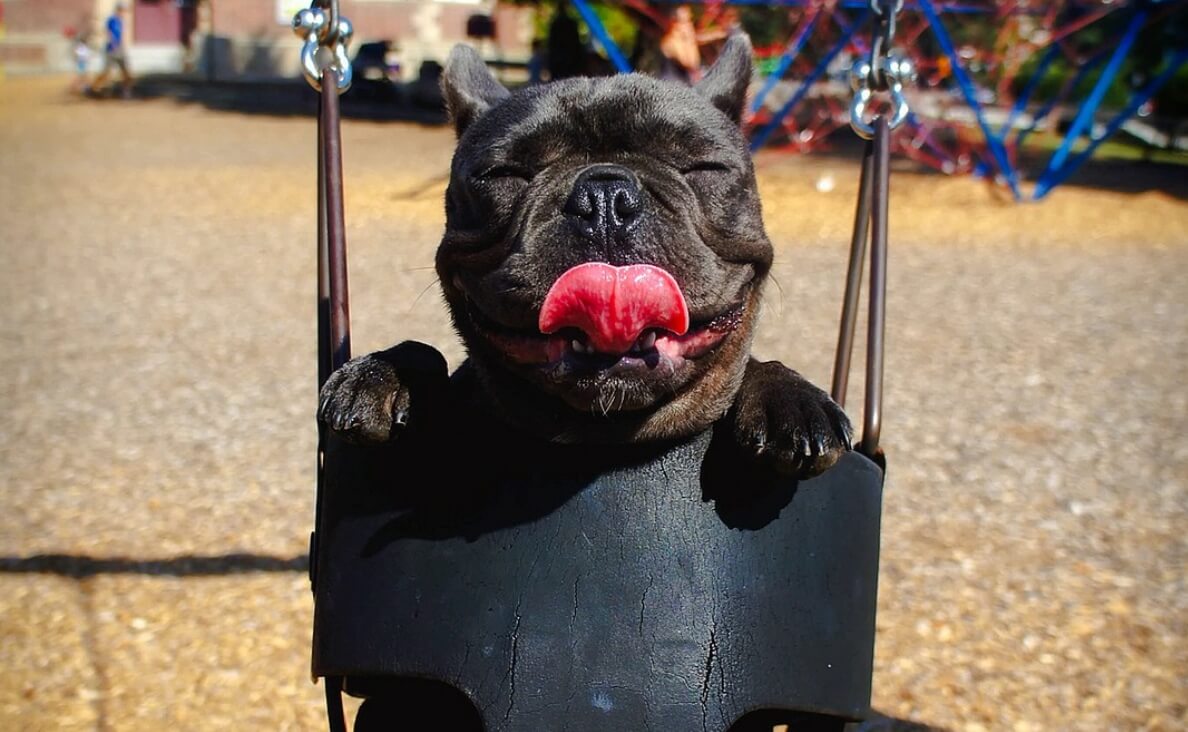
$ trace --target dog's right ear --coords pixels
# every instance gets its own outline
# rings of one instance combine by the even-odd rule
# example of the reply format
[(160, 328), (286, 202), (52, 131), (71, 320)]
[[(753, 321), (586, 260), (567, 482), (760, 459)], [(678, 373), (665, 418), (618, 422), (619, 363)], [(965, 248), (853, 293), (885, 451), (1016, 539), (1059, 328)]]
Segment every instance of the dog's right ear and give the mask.
[(469, 46), (459, 44), (452, 49), (442, 74), (442, 88), (449, 116), (459, 137), (472, 122), (493, 106), (508, 96), (510, 92), (494, 78), (477, 52)]

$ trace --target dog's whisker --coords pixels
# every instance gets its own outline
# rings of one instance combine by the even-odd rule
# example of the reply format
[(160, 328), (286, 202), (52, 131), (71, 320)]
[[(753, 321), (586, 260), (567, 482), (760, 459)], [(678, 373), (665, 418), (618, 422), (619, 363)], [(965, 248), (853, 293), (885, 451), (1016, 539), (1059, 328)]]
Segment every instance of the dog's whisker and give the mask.
[(436, 276), (417, 296), (409, 307), (406, 313), (411, 313), (419, 301), (431, 288), (440, 283), (440, 279)]
[(775, 277), (773, 273), (769, 273), (768, 278), (775, 283), (776, 292), (776, 296), (773, 300), (769, 294), (770, 290), (765, 289), (760, 294), (760, 305), (765, 306), (770, 302), (774, 302), (774, 307), (778, 313), (783, 313), (784, 303), (783, 297), (784, 293), (783, 288)]
[(769, 273), (768, 278), (774, 284), (780, 295), (782, 297), (783, 293), (783, 289), (781, 284), (773, 271)]

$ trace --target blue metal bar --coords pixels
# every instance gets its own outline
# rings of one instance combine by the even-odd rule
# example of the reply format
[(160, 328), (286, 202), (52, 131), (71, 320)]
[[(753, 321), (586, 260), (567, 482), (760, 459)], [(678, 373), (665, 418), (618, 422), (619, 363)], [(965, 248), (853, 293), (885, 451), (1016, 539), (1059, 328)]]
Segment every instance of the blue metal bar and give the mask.
[(632, 68), (626, 57), (611, 37), (595, 12), (585, 0), (571, 0), (574, 6), (586, 24), (591, 34), (602, 47), (616, 68), (619, 73), (631, 73)]
[(968, 104), (975, 113), (978, 125), (993, 156), (996, 166), (1005, 179), (1017, 201), (1022, 198), (1018, 185), (1018, 179), (1016, 171), (1010, 160), (1002, 140), (996, 136), (990, 128), (981, 105), (978, 100), (974, 84), (966, 72), (947, 32), (930, 0), (918, 0), (919, 7), (929, 24), (938, 43), (949, 58), (952, 65), (952, 72)]
[(1027, 105), (1033, 92), (1037, 88), (1049, 66), (1060, 54), (1059, 45), (1054, 43), (1048, 46), (1038, 66), (1015, 102), (1006, 120), (1001, 127), (998, 134), (1000, 139), (1004, 139), (1010, 132), (1014, 122)]
[(1066, 179), (1078, 168), (1092, 156), (1100, 144), (1117, 132), (1120, 127), (1137, 112), (1139, 108), (1155, 95), (1166, 82), (1171, 79), (1181, 66), (1188, 62), (1188, 49), (1180, 49), (1174, 53), (1167, 66), (1159, 76), (1142, 89), (1133, 94), (1128, 105), (1113, 118), (1101, 135), (1093, 138), (1085, 149), (1037, 182), (1033, 195), (1034, 200), (1040, 200)]
[[(856, 22), (850, 28), (843, 32), (810, 73), (801, 83), (798, 89), (765, 126), (758, 130), (752, 138), (750, 148), (753, 152), (763, 146), (774, 131), (781, 125), (783, 120), (810, 90), (813, 84), (823, 75), (834, 58), (843, 50), (860, 23)], [(862, 13), (860, 19), (865, 19), (869, 13), (869, 5)]]
[(770, 91), (776, 87), (807, 42), (822, 14), (818, 11), (801, 30), (793, 42), (780, 57), (779, 64), (767, 78), (752, 102), (750, 110), (752, 114), (762, 108), (763, 103)]
[[(839, 26), (843, 34), (853, 36), (853, 35), (865, 19), (865, 15), (859, 15), (852, 23), (848, 21), (845, 15), (832, 13), (831, 17)], [(861, 49), (865, 52), (869, 51), (869, 44), (864, 44), (866, 45)], [(866, 6), (869, 7), (869, 1)], [(860, 38), (855, 40), (861, 41)]]
[[(1019, 132), (1015, 141), (1015, 146), (1020, 147), (1028, 136), (1034, 131), (1040, 121), (1047, 117), (1063, 98), (1067, 98), (1068, 94), (1054, 96), (1049, 100), (1034, 114), (1030, 125)], [(1099, 52), (1082, 64), (1066, 88), (1069, 94), (1078, 87), (1083, 79), (1097, 67), (1106, 57), (1110, 49), (1107, 48)]]
[(1051, 188), (1051, 180), (1067, 160), (1073, 144), (1092, 122), (1095, 114), (1146, 20), (1148, 13), (1147, 8), (1141, 6), (1134, 13), (1124, 35), (1091, 92), (1079, 110), (1063, 142), (1053, 155), (1037, 182), (1037, 191), (1042, 188), (1045, 192)]

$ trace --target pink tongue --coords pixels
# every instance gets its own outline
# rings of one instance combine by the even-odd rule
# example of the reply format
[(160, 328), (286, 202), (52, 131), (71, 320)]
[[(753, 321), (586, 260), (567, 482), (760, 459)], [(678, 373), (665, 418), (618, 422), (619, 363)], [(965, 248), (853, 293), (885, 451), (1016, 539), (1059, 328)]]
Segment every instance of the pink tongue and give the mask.
[(618, 267), (603, 263), (591, 262), (571, 268), (554, 283), (546, 297), (539, 318), (541, 333), (552, 334), (565, 327), (572, 327), (584, 331), (595, 351), (616, 354), (627, 352), (643, 331), (649, 328), (663, 328), (681, 336), (689, 327), (688, 309), (678, 284), (667, 271), (651, 265), (634, 265)]

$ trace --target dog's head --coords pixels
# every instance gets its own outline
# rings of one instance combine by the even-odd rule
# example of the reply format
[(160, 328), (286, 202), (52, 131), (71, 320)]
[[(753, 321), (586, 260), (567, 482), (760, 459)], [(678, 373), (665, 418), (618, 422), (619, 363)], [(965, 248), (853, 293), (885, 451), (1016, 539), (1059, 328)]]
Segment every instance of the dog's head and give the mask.
[(593, 79), (570, 79), (510, 93), (493, 78), (473, 49), (458, 46), (451, 55), (443, 76), (444, 93), (459, 138), (446, 197), (447, 222), (436, 265), (447, 303), (483, 386), (509, 420), (562, 440), (639, 440), (683, 436), (703, 429), (728, 410), (745, 368), (762, 285), (773, 251), (765, 234), (749, 151), (739, 126), (751, 73), (750, 43), (736, 34), (700, 84), (692, 88), (635, 74)]

